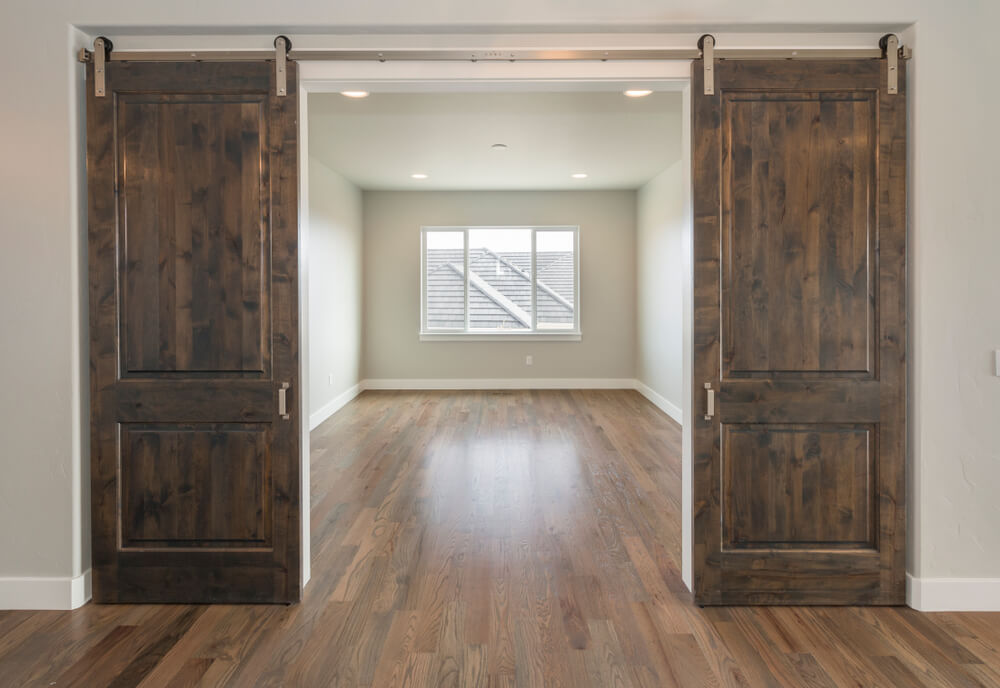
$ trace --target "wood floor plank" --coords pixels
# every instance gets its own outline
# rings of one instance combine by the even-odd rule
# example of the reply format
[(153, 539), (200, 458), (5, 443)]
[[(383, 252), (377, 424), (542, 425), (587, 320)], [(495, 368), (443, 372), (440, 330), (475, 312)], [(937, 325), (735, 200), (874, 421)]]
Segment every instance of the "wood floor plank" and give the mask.
[(189, 688), (200, 685), (203, 678), (214, 660), (207, 658), (193, 657), (185, 661), (181, 668), (168, 683), (159, 683), (167, 688)]
[(488, 647), (479, 643), (474, 645), (466, 645), (463, 650), (459, 686), (463, 688), (487, 688), (489, 684), (488, 665)]
[(124, 688), (137, 685), (151, 672), (188, 631), (205, 609), (192, 606), (184, 610), (154, 641), (137, 653), (129, 664), (115, 675), (107, 687), (111, 688)]
[(882, 614), (874, 615), (864, 608), (856, 610), (844, 610), (851, 612), (838, 619), (839, 624), (855, 631), (860, 627), (853, 624), (847, 625), (855, 618), (859, 619), (871, 629), (870, 637), (877, 636), (885, 639), (885, 644), (893, 649), (893, 655), (905, 661), (905, 665), (925, 681), (941, 685), (955, 686), (961, 688), (988, 688), (987, 684), (982, 683), (959, 666), (958, 662), (970, 653), (965, 653), (959, 657), (952, 657), (947, 652), (947, 648), (939, 648), (901, 620), (897, 610), (891, 609)]
[(821, 668), (834, 682), (837, 686), (847, 685), (862, 686), (891, 686), (884, 675), (872, 668), (872, 658), (864, 652), (860, 652), (840, 641), (824, 624), (816, 608), (799, 608), (789, 607), (773, 610), (772, 616), (775, 623), (781, 627), (783, 637), (794, 639), (797, 649), (812, 656)]
[(395, 612), (390, 627), (389, 632), (383, 645), (383, 650), (374, 672), (372, 685), (378, 686), (387, 685), (394, 675), (398, 674), (407, 657), (411, 652), (416, 641), (417, 630), (420, 620), (420, 614), (415, 611), (404, 610)]
[(797, 653), (789, 656), (789, 660), (795, 668), (798, 676), (799, 684), (805, 688), (837, 688), (837, 685), (825, 670), (820, 665), (812, 654), (806, 653)]
[(592, 685), (613, 688), (634, 688), (633, 672), (626, 660), (617, 634), (609, 621), (596, 620), (589, 623), (593, 644), (583, 653)]
[(603, 688), (607, 686), (673, 688), (1000, 686), (1000, 614), (923, 614), (904, 608), (697, 608), (681, 579), (680, 427), (634, 391), (535, 390), (521, 391), (364, 392), (312, 433), (312, 579), (295, 607), (87, 606), (72, 612), (0, 612), (0, 686), (223, 686), (257, 688), (308, 686), (478, 688)]

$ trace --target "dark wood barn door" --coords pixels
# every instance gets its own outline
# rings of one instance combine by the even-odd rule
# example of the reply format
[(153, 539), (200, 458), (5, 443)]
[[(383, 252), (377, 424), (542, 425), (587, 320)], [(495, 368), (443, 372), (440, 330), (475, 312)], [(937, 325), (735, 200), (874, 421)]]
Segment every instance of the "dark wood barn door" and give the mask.
[[(693, 443), (695, 597), (701, 604), (900, 604), (904, 602), (905, 326), (905, 76), (900, 63), (899, 95), (888, 95), (886, 61), (717, 61), (715, 95), (704, 95), (702, 62), (695, 62), (693, 72), (694, 293)], [(716, 398), (715, 414), (707, 418), (708, 384)]]
[[(88, 67), (87, 146), (89, 229), (93, 556), (94, 598), (99, 602), (288, 602), (300, 599), (300, 506), (297, 257), (297, 107), (294, 63), (288, 64), (289, 96), (276, 97), (274, 63), (110, 63), (106, 66), (107, 96), (94, 96), (94, 64)], [(279, 414), (279, 398), (285, 397), (288, 415)]]

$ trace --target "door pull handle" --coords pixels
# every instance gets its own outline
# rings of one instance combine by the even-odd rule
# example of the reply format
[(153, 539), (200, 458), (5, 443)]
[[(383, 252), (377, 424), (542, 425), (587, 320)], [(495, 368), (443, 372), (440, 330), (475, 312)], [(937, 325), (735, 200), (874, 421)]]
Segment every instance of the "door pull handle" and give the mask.
[(703, 387), (707, 390), (706, 395), (707, 396), (706, 403), (706, 412), (703, 418), (708, 421), (712, 420), (715, 414), (715, 392), (712, 388), (712, 382), (705, 382)]
[(288, 420), (290, 416), (287, 409), (287, 391), (290, 386), (289, 382), (282, 382), (278, 392), (278, 415), (284, 420)]

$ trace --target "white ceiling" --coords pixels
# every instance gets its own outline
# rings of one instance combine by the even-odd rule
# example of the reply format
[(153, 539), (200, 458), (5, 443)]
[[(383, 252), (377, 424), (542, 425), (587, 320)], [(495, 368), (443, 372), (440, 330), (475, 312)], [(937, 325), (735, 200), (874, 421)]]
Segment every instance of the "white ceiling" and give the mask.
[[(620, 90), (597, 92), (375, 93), (364, 99), (351, 99), (338, 94), (312, 94), (309, 103), (309, 152), (363, 189), (636, 189), (677, 160), (680, 154), (680, 93), (659, 91), (643, 98), (628, 98)], [(425, 180), (410, 179), (413, 173), (428, 174)], [(494, 143), (508, 144), (505, 150), (490, 149)], [(572, 173), (587, 173), (587, 179), (573, 179)]]

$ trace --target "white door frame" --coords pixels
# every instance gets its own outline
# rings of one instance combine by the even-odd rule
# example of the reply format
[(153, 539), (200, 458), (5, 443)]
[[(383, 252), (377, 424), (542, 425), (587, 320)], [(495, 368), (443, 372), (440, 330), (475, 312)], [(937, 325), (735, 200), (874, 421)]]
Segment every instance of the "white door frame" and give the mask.
[[(624, 82), (656, 85), (662, 89), (678, 90), (683, 94), (682, 141), (683, 182), (686, 188), (683, 278), (683, 390), (683, 418), (691, 417), (690, 389), (692, 304), (690, 174), (690, 60), (660, 61), (619, 60), (604, 62), (426, 62), (300, 61), (299, 66), (300, 127), (299, 146), (300, 375), (301, 459), (302, 585), (310, 579), (310, 513), (308, 391), (308, 226), (308, 98), (311, 93), (333, 92), (363, 85), (368, 91), (402, 91), (589, 90), (618, 87)], [(611, 31), (602, 33), (446, 34), (429, 32), (390, 34), (293, 34), (295, 48), (324, 49), (335, 43), (338, 48), (362, 50), (418, 50), (452, 48), (475, 52), (498, 49), (578, 49), (691, 48), (701, 32), (637, 33)], [(719, 46), (730, 48), (871, 48), (893, 25), (878, 31), (845, 32), (832, 26), (829, 31), (795, 32), (763, 32), (748, 24), (744, 30), (713, 32)], [(112, 36), (117, 50), (257, 50), (270, 47), (277, 30), (263, 34), (205, 33), (171, 34), (131, 27), (131, 33), (118, 33), (110, 26), (103, 34)], [(685, 425), (682, 454), (682, 577), (690, 589), (692, 580), (691, 517), (691, 441)], [(70, 31), (69, 52), (92, 45), (94, 29), (84, 32), (74, 28)], [(79, 99), (71, 113), (71, 123), (79, 136), (86, 118), (83, 102)], [(80, 505), (88, 504), (89, 483), (80, 483)], [(915, 45), (912, 26), (902, 34), (905, 44)], [(83, 171), (84, 150), (78, 147), (77, 169)], [(85, 541), (89, 534), (86, 529), (78, 531)], [(83, 88), (81, 71), (76, 88)], [(74, 541), (74, 546), (85, 547), (87, 543)]]
[[(673, 91), (682, 93), (682, 161), (684, 194), (683, 276), (683, 419), (690, 418), (690, 402), (692, 350), (692, 298), (690, 150), (690, 60), (658, 61), (626, 61), (532, 62), (439, 62), (405, 61), (395, 62), (305, 61), (299, 63), (299, 270), (300, 375), (301, 461), (302, 584), (304, 588), (311, 576), (310, 553), (310, 510), (309, 377), (308, 257), (309, 253), (309, 165), (308, 108), (310, 94), (362, 89), (371, 92), (575, 91), (620, 90), (623, 86)], [(690, 426), (685, 422), (682, 432), (682, 578), (690, 590), (692, 583), (691, 503), (692, 495)]]

